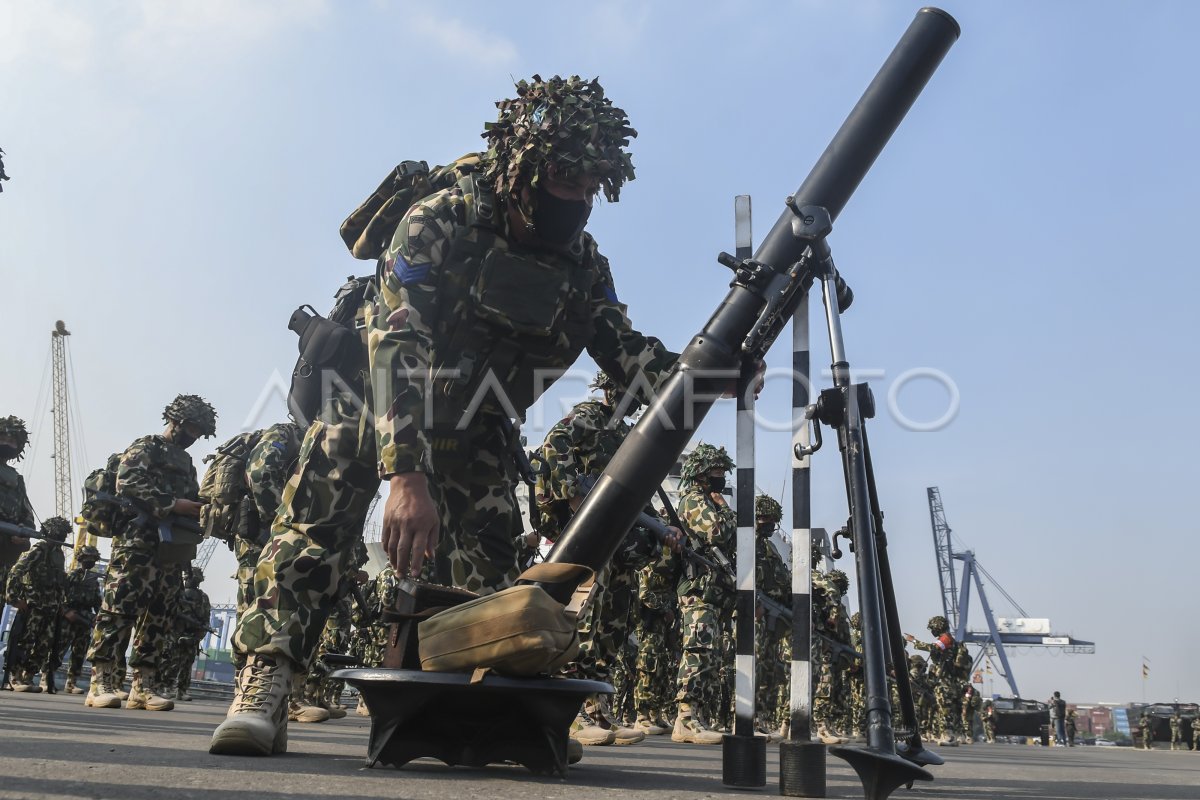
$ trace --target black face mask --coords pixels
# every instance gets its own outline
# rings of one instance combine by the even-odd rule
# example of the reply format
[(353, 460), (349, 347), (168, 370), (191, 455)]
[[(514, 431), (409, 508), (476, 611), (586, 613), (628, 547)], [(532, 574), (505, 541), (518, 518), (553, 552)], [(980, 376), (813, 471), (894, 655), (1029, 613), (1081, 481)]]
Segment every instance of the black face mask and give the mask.
[(756, 528), (756, 533), (763, 538), (768, 538), (773, 535), (776, 529), (776, 525), (773, 523), (761, 523)]
[(536, 204), (533, 214), (533, 222), (536, 236), (545, 243), (557, 246), (563, 246), (572, 242), (582, 233), (590, 214), (591, 209), (586, 201), (567, 200), (557, 197), (546, 190), (542, 185), (536, 189)]
[(20, 451), (15, 446), (7, 445), (0, 445), (0, 461), (7, 461), (16, 457)]
[(726, 476), (716, 477), (709, 476), (708, 479), (708, 488), (710, 492), (723, 493), (727, 486), (727, 480)]
[(196, 438), (191, 436), (185, 432), (183, 428), (179, 426), (176, 430), (172, 438), (172, 442), (183, 449), (188, 449), (196, 440)]

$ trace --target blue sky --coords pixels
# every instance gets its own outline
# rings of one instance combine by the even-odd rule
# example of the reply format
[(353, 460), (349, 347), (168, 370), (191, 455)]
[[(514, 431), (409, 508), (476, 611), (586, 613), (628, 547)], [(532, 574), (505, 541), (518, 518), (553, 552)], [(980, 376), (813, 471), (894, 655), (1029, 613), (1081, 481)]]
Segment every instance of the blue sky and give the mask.
[[(11, 179), (0, 198), (4, 409), (43, 429), (39, 451), (24, 462), (35, 504), (44, 516), (53, 510), (48, 416), (34, 420), (54, 319), (68, 323), (87, 467), (158, 426), (162, 406), (178, 392), (203, 393), (220, 410), (219, 440), (283, 416), (272, 376), (289, 374), (296, 352), (286, 317), (301, 302), (326, 309), (343, 277), (372, 270), (347, 256), (337, 225), (400, 159), (443, 162), (479, 147), (479, 133), (515, 80), (536, 73), (597, 75), (640, 133), (632, 148), (638, 178), (590, 222), (637, 326), (681, 349), (722, 299), (729, 278), (714, 256), (733, 247), (732, 197), (751, 194), (760, 236), (769, 228), (919, 7), (897, 2), (781, 2), (525, 4), (366, 2), (0, 2), (0, 142)], [(1190, 495), (1199, 436), (1191, 404), (1197, 390), (1194, 227), (1200, 171), (1195, 46), (1200, 7), (1189, 3), (946, 3), (964, 33), (840, 218), (830, 244), (858, 299), (843, 320), (851, 363), (882, 374), (871, 379), (880, 400), (905, 372), (929, 367), (948, 376), (960, 398), (957, 416), (934, 432), (911, 431), (883, 412), (870, 428), (906, 630), (920, 635), (939, 602), (925, 487), (938, 485), (955, 533), (1028, 612), (1098, 646), (1094, 657), (1017, 652), (1013, 659), (1023, 695), (1093, 700), (1200, 699), (1200, 651), (1189, 612), (1200, 549)], [(833, 448), (815, 458), (815, 523), (835, 530), (847, 513)], [(921, 379), (903, 385), (897, 408), (917, 423), (942, 417), (949, 399), (944, 386)], [(763, 432), (759, 440), (760, 485), (778, 494), (787, 470), (787, 434)], [(543, 431), (582, 390), (579, 382), (545, 397), (529, 433)], [(232, 560), (219, 555), (205, 585), (216, 602), (233, 598)], [(705, 422), (700, 438), (733, 446), (732, 407), (726, 403)], [(773, 419), (787, 419), (790, 395), (782, 381), (769, 385), (760, 406)], [(768, 359), (773, 368), (790, 363), (784, 341)], [(814, 337), (815, 364), (828, 361), (821, 337)], [(1142, 656), (1152, 659), (1150, 680), (1141, 681)], [(993, 590), (998, 614), (1012, 612)]]

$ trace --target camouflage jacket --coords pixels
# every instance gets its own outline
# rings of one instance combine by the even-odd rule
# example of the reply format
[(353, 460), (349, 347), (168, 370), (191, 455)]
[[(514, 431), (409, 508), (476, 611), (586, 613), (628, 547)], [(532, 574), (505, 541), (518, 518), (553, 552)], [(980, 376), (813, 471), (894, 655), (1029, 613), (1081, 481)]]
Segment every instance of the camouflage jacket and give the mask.
[[(7, 463), (0, 463), (0, 521), (16, 524), (30, 528), (35, 528), (36, 524), (32, 508), (27, 495), (24, 480), (17, 470)], [(14, 563), (29, 546), (28, 540), (11, 537), (0, 537), (0, 566)]]
[(101, 575), (93, 570), (86, 569), (81, 566), (67, 574), (65, 581), (64, 594), (66, 608), (92, 615), (99, 611), (102, 600)]
[(246, 478), (250, 495), (260, 522), (260, 541), (263, 541), (273, 523), (282, 498), (283, 489), (295, 468), (304, 434), (303, 428), (294, 422), (275, 424), (265, 429), (256, 445), (247, 456)]
[(791, 606), (792, 597), (791, 574), (781, 555), (768, 537), (756, 536), (756, 588), (772, 600), (787, 607)]
[(398, 583), (394, 568), (388, 563), (367, 586), (364, 598), (364, 605), (361, 609), (356, 602), (352, 621), (357, 629), (370, 628), (376, 633), (382, 635), (384, 628), (382, 621), (382, 614), (395, 606)]
[(180, 594), (177, 621), (177, 628), (181, 633), (202, 638), (207, 632), (211, 616), (211, 606), (210, 599), (204, 591), (198, 588), (185, 588)]
[[(608, 263), (589, 234), (582, 234), (578, 258), (529, 251), (508, 242), (505, 204), (496, 202), (491, 225), (479, 221), (488, 204), (481, 204), (468, 177), (454, 186), (437, 192), (413, 205), (399, 224), (388, 252), (379, 260), (379, 296), (367, 306), (368, 349), (380, 476), (431, 470), (426, 399), (426, 385), (432, 378), (434, 391), (429, 409), (435, 418), (460, 414), (467, 406), (447, 402), (438, 388), (466, 373), (491, 376), (503, 385), (534, 364), (549, 384), (585, 350), (623, 387), (646, 380), (655, 389), (673, 366), (678, 356), (634, 329), (617, 297)], [(563, 310), (542, 328), (547, 312), (541, 305), (528, 315), (537, 321), (521, 321), (523, 296), (555, 292)], [(509, 407), (486, 394), (484, 409), (521, 415), (543, 387), (522, 387), (521, 400), (513, 398)], [(483, 325), (492, 332), (469, 353), (457, 351), (451, 342)], [(511, 275), (515, 264), (527, 280), (491, 279), (494, 274)], [(533, 341), (540, 352), (514, 352)], [(495, 375), (496, 365), (512, 365), (504, 374)], [(541, 336), (528, 335), (535, 327)]]
[(9, 604), (24, 601), (35, 607), (50, 608), (58, 607), (62, 603), (64, 586), (66, 580), (64, 555), (60, 546), (56, 543), (41, 539), (30, 550), (23, 554), (9, 573), (6, 591)]
[(929, 652), (929, 664), (928, 673), (931, 681), (939, 682), (953, 680), (955, 676), (954, 662), (957, 651), (957, 645), (951, 633), (944, 633), (932, 642), (927, 643), (915, 640), (912, 644), (915, 649)]
[(536, 475), (535, 496), (543, 521), (543, 536), (555, 540), (571, 515), (568, 501), (583, 493), (578, 484), (582, 476), (599, 477), (631, 429), (623, 419), (612, 420), (613, 410), (599, 400), (592, 399), (577, 404), (566, 417), (551, 428), (536, 455), (535, 471)]
[[(162, 520), (168, 515), (177, 499), (198, 499), (199, 486), (193, 462), (186, 450), (156, 434), (143, 437), (135, 441), (121, 456), (117, 472), (116, 494), (131, 500), (156, 520)], [(128, 514), (113, 543), (141, 547), (157, 546), (158, 532), (154, 526), (134, 526)]]
[(676, 589), (681, 571), (681, 557), (667, 550), (660, 559), (642, 568), (639, 573), (638, 597), (642, 606), (651, 611), (659, 613), (673, 612), (677, 606)]
[[(678, 507), (678, 515), (685, 526), (693, 547), (703, 555), (711, 557), (714, 550), (719, 550), (733, 564), (735, 557), (736, 527), (736, 514), (726, 505), (718, 505), (701, 489), (693, 485), (681, 492)], [(704, 603), (727, 605), (735, 601), (734, 587), (727, 582), (725, 578), (709, 570), (686, 564), (683, 578), (678, 582), (677, 592), (680, 597), (694, 598)]]

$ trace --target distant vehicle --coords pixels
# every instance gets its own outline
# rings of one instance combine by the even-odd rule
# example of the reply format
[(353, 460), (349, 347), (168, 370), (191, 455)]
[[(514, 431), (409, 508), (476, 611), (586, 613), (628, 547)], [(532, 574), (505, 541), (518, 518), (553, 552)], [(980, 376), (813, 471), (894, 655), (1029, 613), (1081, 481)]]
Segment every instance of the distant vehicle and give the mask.
[(1178, 703), (1172, 702), (1130, 706), (1128, 712), (1131, 725), (1137, 726), (1143, 710), (1149, 710), (1152, 720), (1153, 741), (1160, 742), (1171, 742), (1171, 737), (1169, 720), (1177, 707), (1182, 721), (1181, 740), (1185, 746), (1191, 747), (1193, 735), (1191, 727), (1192, 721), (1200, 715), (1200, 705), (1193, 703)]
[(1116, 746), (1116, 743), (1112, 741), (1106, 739), (1098, 738), (1095, 742), (1095, 746)]
[(1015, 698), (997, 698), (993, 700), (996, 720), (996, 736), (1041, 737), (1042, 727), (1049, 724), (1049, 707), (1045, 702)]

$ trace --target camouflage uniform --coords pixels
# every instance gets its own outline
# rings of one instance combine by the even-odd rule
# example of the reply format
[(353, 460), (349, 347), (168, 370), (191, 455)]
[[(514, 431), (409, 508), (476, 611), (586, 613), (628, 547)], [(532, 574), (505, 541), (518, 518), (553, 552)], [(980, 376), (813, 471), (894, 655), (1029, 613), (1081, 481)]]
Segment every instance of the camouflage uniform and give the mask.
[(928, 643), (912, 640), (914, 648), (929, 652), (929, 678), (933, 688), (937, 708), (934, 719), (934, 732), (940, 744), (955, 744), (961, 715), (959, 706), (961, 693), (956, 665), (958, 644), (948, 630), (948, 624), (944, 617), (936, 616), (930, 619), (929, 628), (936, 638)]
[[(592, 399), (577, 404), (565, 418), (551, 428), (531, 462), (536, 476), (535, 497), (542, 523), (540, 534), (553, 542), (569, 520), (571, 500), (585, 493), (579, 482), (584, 478), (598, 478), (631, 429), (620, 412), (629, 408), (631, 403), (620, 402), (615, 382), (602, 372), (591, 386), (605, 391), (605, 400)], [(579, 657), (564, 670), (573, 677), (612, 682), (633, 629), (640, 570), (661, 554), (661, 548), (655, 545), (645, 531), (634, 528), (608, 564), (596, 577), (596, 592), (588, 609), (579, 621), (580, 647)], [(619, 720), (611, 720), (597, 697), (592, 699), (597, 711), (584, 725), (594, 723), (605, 729), (617, 728)]]
[(198, 567), (191, 567), (192, 575), (186, 578), (177, 617), (178, 625), (173, 669), (174, 683), (179, 699), (189, 699), (188, 694), (195, 661), (201, 643), (208, 634), (211, 617), (211, 603), (209, 597), (200, 587), (203, 577)]
[(841, 601), (849, 583), (844, 573), (836, 569), (827, 574), (813, 570), (814, 653), (813, 657), (815, 682), (812, 715), (819, 736), (828, 744), (843, 742), (842, 730), (848, 730), (851, 716), (847, 674), (854, 667), (855, 659), (844, 651), (851, 646), (850, 625)]
[[(780, 650), (780, 642), (790, 623), (782, 618), (774, 619), (768, 612), (756, 621), (756, 707), (761, 727), (774, 730), (783, 722), (775, 718), (776, 705), (775, 700), (781, 683), (787, 676)], [(776, 501), (766, 495), (759, 495), (755, 501), (756, 533), (756, 590), (785, 608), (791, 608), (792, 596), (790, 570), (770, 539), (782, 515), (782, 509)]]
[(989, 744), (995, 743), (996, 729), (996, 723), (995, 708), (993, 703), (990, 699), (983, 701), (981, 716), (981, 720), (986, 741)]
[[(916, 654), (909, 657), (909, 671), (910, 681), (919, 731), (922, 739), (928, 741), (934, 738), (933, 723), (936, 711), (936, 701), (926, 673), (926, 662), (924, 657)], [(993, 726), (994, 732), (994, 717), (991, 717)]]
[(1177, 709), (1170, 718), (1169, 722), (1171, 737), (1171, 750), (1183, 749), (1182, 738), (1182, 720)]
[[(271, 426), (263, 430), (257, 443), (247, 456), (246, 481), (249, 488), (249, 500), (253, 505), (257, 531), (256, 535), (239, 535), (234, 542), (234, 551), (237, 562), (237, 598), (236, 619), (240, 622), (254, 602), (255, 571), (264, 545), (269, 537), (272, 525), (281, 502), (284, 487), (295, 468), (304, 432), (300, 426), (292, 421)], [(246, 654), (234, 636), (231, 641), (233, 664), (238, 671), (245, 664)]]
[[(861, 659), (852, 659), (846, 674), (849, 722), (846, 731), (866, 737), (866, 697), (865, 674)], [(850, 616), (850, 646), (859, 653), (863, 652), (861, 621), (861, 612), (856, 612)], [(898, 702), (892, 705), (894, 716), (899, 708)]]
[(9, 605), (27, 604), (25, 629), (21, 639), (9, 644), (24, 657), (14, 667), (10, 676), (15, 691), (26, 691), (31, 688), (33, 675), (46, 668), (53, 654), (51, 646), (53, 630), (60, 628), (65, 579), (65, 565), (62, 545), (71, 529), (70, 523), (60, 517), (51, 517), (43, 524), (42, 531), (46, 538), (39, 540), (22, 555), (10, 571), (6, 586), (6, 598)]
[(670, 554), (643, 569), (639, 576), (637, 637), (639, 646), (636, 664), (637, 681), (634, 690), (635, 711), (639, 727), (645, 729), (667, 727), (666, 721), (674, 717), (674, 687), (678, 661), (676, 632), (679, 619), (679, 609), (675, 591), (681, 568), (680, 556)]
[(1200, 714), (1191, 722), (1192, 738), (1191, 750), (1194, 751), (1200, 750)]
[[(182, 627), (179, 617), (182, 612), (184, 587), (183, 568), (177, 561), (163, 563), (163, 619), (167, 628), (161, 642), (162, 650), (158, 653), (156, 676), (158, 694), (165, 698), (174, 698), (177, 688), (175, 684), (178, 673), (179, 651), (179, 643)], [(141, 636), (144, 625), (151, 624), (151, 620), (139, 619), (133, 631), (133, 637), (135, 641)]]
[[(982, 699), (973, 686), (969, 686), (963, 695), (961, 703), (962, 708), (961, 715), (961, 729), (965, 743), (972, 743), (974, 739), (975, 720), (981, 706)], [(1067, 739), (1069, 744), (1072, 738), (1069, 733)]]
[[(679, 719), (692, 720), (686, 724), (704, 727), (704, 722), (720, 714), (724, 705), (721, 667), (722, 639), (722, 611), (729, 620), (729, 610), (736, 597), (729, 578), (687, 563), (677, 589), (681, 618), (682, 654), (678, 670), (676, 699), (680, 706), (676, 727), (678, 731)], [(692, 543), (702, 555), (711, 556), (716, 549), (729, 558), (736, 540), (736, 514), (727, 506), (711, 499), (709, 487), (699, 482), (708, 471), (704, 466), (710, 462), (715, 467), (732, 468), (732, 462), (722, 449), (700, 444), (689, 458), (703, 462), (690, 478), (685, 474), (678, 506), (678, 514)]]
[(362, 630), (364, 643), (358, 656), (365, 667), (378, 667), (382, 666), (388, 635), (388, 627), (382, 620), (382, 612), (395, 606), (398, 583), (394, 569), (389, 563), (379, 572), (371, 583), (365, 596), (365, 614), (360, 615), (354, 622), (357, 630)]
[(305, 687), (306, 691), (306, 699), (309, 704), (329, 709), (340, 706), (340, 700), (344, 687), (344, 681), (333, 680), (329, 677), (332, 672), (321, 659), (326, 653), (345, 654), (350, 650), (351, 631), (352, 601), (350, 595), (346, 594), (340, 598), (326, 621), (317, 649), (311, 660)]
[[(476, 196), (456, 185), (418, 202), (401, 223), (382, 265), (379, 297), (366, 307), (375, 430), (346, 397), (334, 397), (306, 434), (297, 471), (285, 489), (281, 511), (259, 563), (254, 586), (260, 603), (238, 626), (237, 638), (246, 651), (285, 657), (301, 665), (312, 647), (353, 543), (357, 538), (381, 477), (423, 471), (441, 517), (439, 580), (483, 594), (509, 586), (517, 574), (513, 532), (516, 503), (500, 409), (488, 398), (462, 430), (455, 430), (469, 397), (432, 403), (432, 415), (427, 417), (424, 379), (455, 339), (455, 330), (478, 318), (469, 296), (480, 267), (466, 259), (468, 250), (490, 240), (489, 253), (524, 255), (496, 232), (463, 224), (475, 211)], [(542, 257), (558, 275), (569, 269), (587, 283), (567, 291), (581, 316), (566, 315), (554, 324), (562, 330), (554, 341), (561, 349), (544, 359), (542, 369), (567, 368), (584, 348), (625, 384), (642, 374), (656, 386), (673, 364), (676, 356), (634, 330), (614, 292), (608, 265), (589, 235), (583, 233), (581, 260)], [(517, 414), (523, 414), (533, 396), (509, 393)], [(495, 353), (521, 342), (496, 330)], [(442, 397), (443, 381), (434, 381), (434, 390)]]
[[(12, 454), (5, 453), (0, 460), (0, 522), (7, 522), (29, 528), (36, 528), (36, 523), (23, 478), (14, 467), (7, 462), (11, 460), (19, 460), (28, 440), (28, 436), (22, 420), (12, 416), (0, 418), (0, 436), (12, 439)], [(29, 540), (22, 537), (0, 537), (0, 587), (6, 586), (9, 570), (23, 552), (29, 549)]]
[(1143, 749), (1149, 750), (1154, 749), (1153, 719), (1150, 714), (1144, 711), (1139, 719), (1139, 728), (1141, 733), (1143, 744)]
[[(85, 559), (82, 550), (78, 558), (81, 564), (67, 575), (64, 590), (64, 609), (78, 614), (93, 621), (102, 601), (101, 574), (94, 571), (93, 567), (100, 554), (91, 546), (84, 548), (95, 554), (93, 558)], [(64, 630), (60, 638), (61, 654), (56, 654), (55, 663), (61, 663), (62, 655), (70, 650), (70, 659), (67, 670), (68, 692), (73, 687), (81, 672), (92, 632), (92, 622), (88, 621), (70, 622), (63, 620)]]
[[(135, 687), (143, 685), (138, 680), (144, 677), (147, 690), (156, 684), (160, 656), (174, 627), (172, 588), (180, 569), (175, 554), (160, 546), (157, 523), (171, 514), (177, 499), (197, 500), (199, 487), (195, 468), (185, 448), (162, 435), (150, 435), (136, 440), (120, 457), (116, 478), (116, 494), (133, 502), (146, 514), (148, 522), (140, 524), (126, 511), (112, 541), (112, 552), (106, 575), (103, 601), (97, 619), (88, 656), (95, 669), (115, 668), (119, 655), (125, 651), (133, 634), (133, 652), (128, 662), (135, 672)], [(179, 441), (182, 430), (188, 423), (199, 426), (206, 437), (215, 433), (215, 412), (199, 397), (180, 395), (164, 412), (164, 419), (176, 427), (174, 437)], [(132, 692), (128, 702), (136, 702)]]

